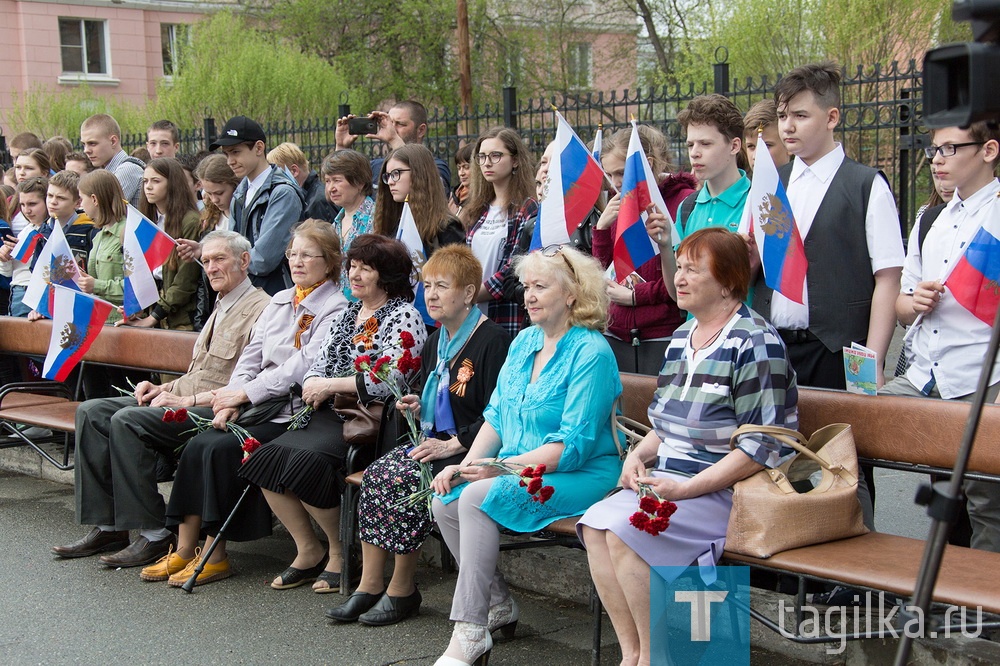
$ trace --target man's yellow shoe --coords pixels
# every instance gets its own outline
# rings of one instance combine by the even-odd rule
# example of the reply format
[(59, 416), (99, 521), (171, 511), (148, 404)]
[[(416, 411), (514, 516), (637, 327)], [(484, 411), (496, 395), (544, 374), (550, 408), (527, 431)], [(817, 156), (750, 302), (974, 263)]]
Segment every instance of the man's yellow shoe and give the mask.
[[(205, 563), (203, 570), (198, 576), (195, 585), (199, 585), (227, 578), (232, 575), (228, 558), (218, 563)], [(189, 562), (183, 570), (171, 575), (168, 580), (168, 585), (176, 587), (181, 587), (189, 579), (193, 576), (196, 568), (201, 561), (200, 555), (196, 555), (194, 559)]]
[(168, 580), (170, 576), (183, 570), (195, 558), (185, 559), (181, 557), (175, 552), (171, 551), (153, 564), (143, 568), (140, 574), (141, 580), (153, 582)]

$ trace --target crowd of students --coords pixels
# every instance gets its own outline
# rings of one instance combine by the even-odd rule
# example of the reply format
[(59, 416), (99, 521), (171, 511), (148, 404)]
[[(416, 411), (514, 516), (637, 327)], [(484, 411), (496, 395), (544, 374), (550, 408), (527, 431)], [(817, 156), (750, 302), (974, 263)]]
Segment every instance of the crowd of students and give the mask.
[[(360, 354), (394, 349), (395, 343), (374, 335), (379, 323), (393, 319), (394, 331), (453, 338), (465, 322), (491, 321), (524, 366), (499, 371), (499, 386), (516, 386), (505, 373), (524, 372), (521, 402), (548, 364), (568, 353), (559, 341), (576, 326), (596, 357), (615, 359), (616, 370), (661, 376), (659, 402), (686, 361), (673, 357), (699, 329), (718, 319), (713, 302), (775, 340), (795, 375), (785, 373), (792, 414), (795, 385), (845, 389), (842, 347), (858, 342), (876, 352), (880, 392), (948, 399), (970, 399), (991, 328), (959, 304), (942, 282), (972, 236), (997, 212), (1000, 131), (994, 122), (934, 130), (927, 154), (942, 203), (920, 211), (905, 251), (896, 207), (886, 176), (849, 158), (833, 133), (840, 119), (840, 72), (833, 64), (798, 67), (780, 80), (773, 96), (743, 113), (724, 95), (697, 96), (677, 117), (686, 134), (690, 173), (678, 171), (664, 135), (653, 126), (639, 125), (639, 137), (668, 210), (651, 213), (646, 227), (662, 251), (628, 277), (613, 275), (613, 251), (630, 129), (620, 130), (605, 140), (600, 158), (610, 185), (567, 249), (545, 250), (545, 263), (525, 263), (553, 149), (547, 149), (538, 165), (515, 129), (496, 127), (484, 132), (455, 156), (458, 178), (424, 146), (426, 110), (411, 100), (369, 115), (385, 154), (372, 162), (352, 149), (351, 115), (337, 121), (337, 147), (314, 173), (300, 147), (286, 143), (269, 150), (261, 125), (242, 115), (231, 119), (201, 161), (179, 159), (177, 126), (163, 120), (148, 128), (148, 164), (121, 149), (119, 126), (109, 115), (92, 116), (81, 126), (82, 156), (66, 141), (19, 135), (11, 142), (13, 191), (0, 198), (0, 218), (11, 222), (0, 255), (0, 273), (10, 278), (10, 315), (38, 318), (22, 301), (34, 259), (12, 260), (15, 239), (29, 224), (46, 236), (59, 224), (80, 262), (79, 288), (121, 305), (123, 284), (122, 241), (127, 200), (178, 241), (177, 250), (158, 273), (161, 299), (144, 314), (130, 319), (113, 310), (109, 324), (202, 331), (203, 340), (236, 298), (260, 289), (289, 312), (278, 335), (282, 345), (304, 344), (294, 328), (308, 329), (299, 307), (320, 284), (333, 283), (341, 300), (328, 313), (321, 353), (302, 380), (304, 402), (321, 409), (333, 393), (384, 395), (349, 364)], [(780, 172), (808, 260), (803, 303), (791, 301), (766, 285), (752, 234), (743, 224), (756, 154), (765, 148)], [(327, 553), (301, 535), (298, 556), (272, 587), (284, 589), (318, 578), (317, 592), (341, 588), (336, 534), (337, 472), (324, 472), (332, 487), (316, 492), (317, 506), (296, 495), (285, 475), (296, 455), (275, 450), (254, 460), (272, 459), (273, 470), (251, 464), (249, 475), (293, 534), (302, 535), (311, 515), (332, 539)], [(177, 552), (161, 507), (145, 523), (119, 519), (113, 505), (88, 523), (98, 527), (80, 542), (54, 550), (70, 558), (125, 547), (107, 560), (115, 566), (158, 566), (143, 578), (159, 580), (192, 571), (198, 528)], [(458, 600), (454, 619), (467, 626), (454, 637), (447, 663), (470, 663), (489, 650), (489, 630), (517, 621), (504, 585), (494, 580), (490, 605), (490, 571), (480, 571), (473, 585), (478, 607)], [(708, 228), (744, 235), (750, 278), (717, 294), (698, 293), (697, 286), (729, 283), (701, 275), (701, 256), (689, 256), (679, 272), (675, 253)], [(467, 247), (468, 258), (448, 251), (417, 299), (387, 262), (396, 250), (371, 239), (395, 238), (406, 202), (413, 216), (426, 260), (449, 247)], [(470, 472), (479, 454), (498, 456), (508, 416), (525, 410), (479, 395), (478, 409), (485, 409), (489, 446), (456, 434), (447, 455), (476, 451), (434, 484), (444, 497), (460, 474), (465, 481), (485, 481), (481, 467)], [(224, 376), (184, 391), (167, 381), (129, 405), (202, 408), (218, 429), (238, 416)], [(420, 606), (411, 575), (385, 589), (367, 569), (362, 594), (329, 617), (352, 621), (375, 607), (381, 625), (404, 619)], [(968, 484), (973, 546), (1000, 551), (1000, 496), (986, 484)], [(553, 471), (568, 465), (565, 414), (515, 452), (529, 465), (545, 460)], [(883, 367), (896, 323), (913, 326), (900, 376), (886, 381)], [(858, 486), (867, 525), (873, 527), (874, 485), (869, 470)], [(619, 634), (630, 650), (623, 663), (640, 663), (648, 649), (637, 636)], [(590, 380), (574, 375), (575, 357), (560, 368), (560, 391)], [(89, 398), (107, 398), (110, 380), (85, 382)], [(155, 452), (181, 436), (172, 430), (142, 444)], [(276, 395), (242, 391), (236, 404), (257, 404)], [(445, 532), (455, 556), (468, 556), (456, 533)], [(387, 544), (377, 539), (367, 554), (384, 563)], [(204, 583), (229, 575), (217, 557)], [(137, 473), (155, 488), (155, 474), (148, 459)], [(603, 309), (601, 316), (581, 324), (580, 307)], [(459, 352), (433, 336), (442, 359)], [(412, 568), (412, 542), (396, 559)], [(712, 338), (691, 354), (695, 367), (698, 353), (722, 343)], [(991, 399), (1000, 391), (1000, 366), (992, 377)], [(141, 529), (142, 544), (122, 536), (127, 529)], [(324, 256), (327, 272), (302, 268)], [(91, 445), (81, 423), (77, 452)], [(315, 234), (315, 224), (330, 225), (331, 239)], [(236, 273), (227, 281), (219, 277), (220, 262)], [(732, 408), (733, 420), (760, 418)], [(233, 363), (251, 337), (225, 357)], [(282, 434), (266, 431), (280, 441), (307, 438)], [(566, 449), (536, 455), (556, 441)], [(491, 613), (502, 601), (504, 625)], [(601, 271), (599, 295), (588, 291)], [(614, 393), (616, 382), (609, 379), (600, 389)], [(605, 577), (602, 592), (619, 588)], [(421, 381), (442, 368), (424, 368)], [(289, 413), (268, 420), (284, 425)], [(760, 464), (775, 464), (774, 450)], [(727, 268), (709, 266), (717, 278)], [(469, 265), (481, 272), (468, 281)]]

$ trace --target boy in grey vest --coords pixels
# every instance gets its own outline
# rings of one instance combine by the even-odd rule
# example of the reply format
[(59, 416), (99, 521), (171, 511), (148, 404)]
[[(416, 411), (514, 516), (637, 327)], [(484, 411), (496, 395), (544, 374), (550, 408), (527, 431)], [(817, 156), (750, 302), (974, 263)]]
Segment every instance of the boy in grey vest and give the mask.
[(893, 196), (883, 175), (846, 157), (842, 146), (833, 139), (840, 115), (840, 72), (831, 62), (797, 67), (779, 81), (775, 93), (781, 138), (794, 161), (779, 168), (809, 262), (803, 304), (795, 303), (766, 287), (762, 272), (758, 272), (753, 307), (775, 325), (785, 342), (800, 385), (845, 389), (842, 347), (858, 341), (878, 354), (878, 386), (884, 382), (882, 367), (896, 321), (894, 306), (904, 257), (899, 222)]
[[(803, 241), (808, 262), (803, 304), (794, 302), (768, 288), (758, 270), (752, 307), (774, 325), (785, 344), (800, 386), (846, 389), (842, 348), (858, 341), (877, 353), (877, 386), (884, 384), (883, 365), (896, 323), (895, 308), (904, 256), (897, 209), (888, 184), (882, 172), (847, 158), (841, 144), (834, 140), (834, 131), (840, 119), (840, 72), (832, 62), (800, 66), (781, 79), (775, 89), (779, 131), (785, 147), (795, 159), (778, 170)], [(874, 482), (872, 466), (862, 466), (859, 495), (868, 528), (874, 529)]]

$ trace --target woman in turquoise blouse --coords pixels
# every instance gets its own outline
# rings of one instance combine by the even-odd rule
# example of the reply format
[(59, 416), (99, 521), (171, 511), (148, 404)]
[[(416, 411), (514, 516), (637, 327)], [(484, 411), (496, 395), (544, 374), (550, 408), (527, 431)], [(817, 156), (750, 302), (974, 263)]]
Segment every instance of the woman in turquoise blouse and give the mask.
[[(597, 261), (572, 249), (556, 247), (522, 257), (516, 271), (525, 286), (525, 305), (533, 325), (515, 338), (484, 417), (485, 422), (462, 463), (446, 467), (434, 480), (433, 512), (449, 549), (460, 565), (451, 617), (456, 623), (451, 643), (436, 666), (456, 666), (480, 662), (492, 647), (491, 631), (516, 624), (518, 609), (497, 567), (500, 526), (519, 532), (534, 532), (560, 518), (580, 515), (615, 486), (621, 467), (611, 430), (611, 409), (621, 389), (615, 358), (602, 334), (606, 326), (608, 302), (601, 269)], [(498, 459), (518, 471), (524, 466), (546, 465), (543, 482), (555, 490), (546, 502), (536, 502), (516, 476), (505, 474), (496, 467), (477, 464)]]

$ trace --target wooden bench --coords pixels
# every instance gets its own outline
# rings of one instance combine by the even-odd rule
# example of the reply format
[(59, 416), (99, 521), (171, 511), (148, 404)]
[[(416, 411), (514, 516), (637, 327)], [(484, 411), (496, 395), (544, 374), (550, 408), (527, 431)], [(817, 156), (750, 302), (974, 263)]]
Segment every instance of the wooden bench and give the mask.
[[(800, 431), (807, 436), (830, 423), (851, 423), (860, 459), (879, 467), (925, 474), (951, 472), (971, 406), (964, 402), (889, 396), (871, 397), (830, 390), (802, 388), (799, 392)], [(912, 596), (926, 541), (872, 531), (867, 535), (782, 552), (764, 560), (725, 551), (722, 560), (724, 564), (745, 565), (797, 577), (796, 632), (783, 631), (776, 620), (751, 608), (751, 616), (796, 642), (820, 642), (814, 637), (802, 636), (800, 607), (805, 601), (805, 580), (821, 581), (908, 597)], [(948, 545), (933, 595), (934, 602), (973, 608), (980, 605), (985, 612), (1000, 613), (1000, 580), (981, 573), (1000, 567), (1000, 554)], [(1000, 408), (990, 405), (985, 408), (969, 467), (969, 477), (1000, 483)], [(622, 374), (622, 380), (627, 389), (624, 414), (647, 425), (646, 412), (656, 387), (656, 378)], [(850, 638), (879, 637), (879, 631), (853, 633)]]
[[(15, 446), (30, 446), (43, 458), (60, 469), (67, 470), (73, 467), (69, 462), (69, 453), (75, 428), (75, 415), (81, 388), (79, 381), (73, 389), (61, 383), (47, 381), (11, 383), (0, 388), (0, 426), (14, 441), (0, 444), (0, 449)], [(143, 371), (183, 374), (189, 367), (197, 334), (192, 332), (105, 326), (82, 360), (81, 367), (90, 364), (113, 366)], [(0, 353), (19, 356), (45, 357), (48, 349), (52, 323), (47, 320), (31, 322), (24, 318), (0, 316)], [(62, 462), (55, 459), (40, 445), (56, 438), (31, 439), (18, 430), (15, 425), (33, 426), (61, 433), (64, 445)]]

